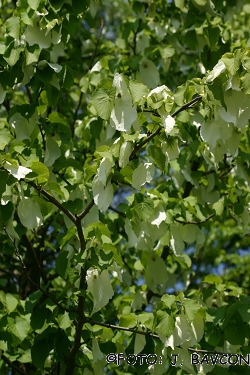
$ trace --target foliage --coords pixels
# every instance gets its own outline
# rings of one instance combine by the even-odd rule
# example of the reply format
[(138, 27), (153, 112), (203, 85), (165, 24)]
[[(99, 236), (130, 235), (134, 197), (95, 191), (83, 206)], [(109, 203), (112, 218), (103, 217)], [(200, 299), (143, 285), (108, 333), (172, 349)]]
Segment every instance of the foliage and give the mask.
[(241, 0), (173, 0), (86, 1), (68, 0), (1, 0), (0, 63), (0, 197), (1, 258), (0, 269), (0, 374), (63, 374), (67, 375), (116, 374), (248, 374), (248, 350), (250, 335), (249, 244), (250, 100), (250, 2)]

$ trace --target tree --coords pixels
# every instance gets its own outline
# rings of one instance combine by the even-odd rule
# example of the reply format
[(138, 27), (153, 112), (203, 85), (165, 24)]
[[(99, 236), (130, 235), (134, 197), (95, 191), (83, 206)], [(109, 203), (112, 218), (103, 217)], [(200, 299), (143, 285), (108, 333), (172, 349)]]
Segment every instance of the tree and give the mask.
[(84, 1), (70, 0), (1, 0), (0, 81), (0, 162), (0, 226), (1, 230), (0, 295), (0, 374), (58, 375), (125, 374), (248, 374), (250, 329), (249, 203), (250, 141), (250, 51), (249, 47), (250, 5), (249, 1), (175, 0)]

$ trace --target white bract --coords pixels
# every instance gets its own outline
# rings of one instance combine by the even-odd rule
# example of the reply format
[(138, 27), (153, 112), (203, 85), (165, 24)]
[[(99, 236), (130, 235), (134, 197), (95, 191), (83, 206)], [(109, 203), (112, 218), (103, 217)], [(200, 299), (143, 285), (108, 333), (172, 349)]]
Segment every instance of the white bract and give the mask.
[(106, 186), (106, 184), (107, 178), (111, 170), (112, 166), (112, 162), (106, 157), (104, 157), (101, 162), (97, 172), (98, 177), (99, 181), (101, 181), (104, 186)]
[(113, 188), (111, 182), (109, 181), (106, 187), (103, 184), (98, 178), (98, 175), (96, 175), (93, 180), (92, 185), (94, 200), (95, 203), (98, 207), (100, 211), (106, 211), (110, 204), (111, 204), (113, 196)]
[(5, 166), (6, 170), (8, 170), (13, 176), (19, 180), (23, 178), (33, 170), (30, 169), (25, 167), (19, 166), (14, 165), (9, 162), (6, 162)]
[(100, 275), (97, 270), (92, 267), (87, 271), (86, 282), (87, 280), (88, 289), (91, 293), (94, 299), (94, 305), (93, 310), (91, 315), (92, 315), (103, 307), (108, 303), (109, 299), (111, 299), (114, 293), (111, 284), (109, 276), (108, 270), (104, 270)]
[(117, 131), (121, 131), (128, 132), (130, 129), (132, 124), (137, 118), (137, 114), (136, 107), (133, 105), (131, 96), (124, 79), (122, 75), (117, 72), (114, 77), (113, 85), (116, 89), (116, 95), (114, 108), (112, 109), (110, 117), (110, 122), (111, 126), (115, 127)]
[(223, 61), (220, 60), (214, 67), (212, 71), (209, 74), (206, 80), (206, 83), (210, 83), (224, 71), (226, 70), (226, 67)]

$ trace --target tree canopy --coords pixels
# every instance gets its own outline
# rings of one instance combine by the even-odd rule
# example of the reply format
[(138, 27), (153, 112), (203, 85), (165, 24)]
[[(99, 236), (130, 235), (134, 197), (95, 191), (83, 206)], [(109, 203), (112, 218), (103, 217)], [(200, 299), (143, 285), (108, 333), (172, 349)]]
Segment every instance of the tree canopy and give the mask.
[(155, 375), (216, 374), (249, 374), (250, 306), (249, 204), (250, 185), (250, 2), (241, 0), (137, 0), (83, 0), (1, 0), (0, 5), (0, 235), (0, 374), (55, 375), (151, 374)]

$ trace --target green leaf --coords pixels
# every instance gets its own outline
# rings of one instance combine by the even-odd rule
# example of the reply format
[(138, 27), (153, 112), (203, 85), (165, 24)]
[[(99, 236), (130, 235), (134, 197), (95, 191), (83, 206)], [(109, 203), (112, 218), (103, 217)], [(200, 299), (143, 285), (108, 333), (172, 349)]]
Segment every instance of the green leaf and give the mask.
[(9, 329), (11, 333), (12, 333), (22, 341), (26, 338), (30, 329), (30, 325), (26, 319), (22, 317), (17, 316), (9, 325)]
[(66, 251), (62, 251), (57, 258), (56, 263), (56, 270), (63, 280), (64, 279), (65, 279), (67, 275), (69, 266), (69, 261), (67, 257), (68, 256), (68, 252)]
[(246, 94), (250, 94), (250, 75), (247, 71), (240, 79), (241, 83), (242, 91)]
[(220, 342), (221, 338), (221, 332), (220, 328), (216, 325), (212, 323), (207, 322), (206, 324), (205, 339), (207, 343), (213, 346), (217, 346)]
[(245, 326), (242, 321), (238, 320), (237, 322), (229, 322), (231, 323), (227, 325), (225, 329), (225, 338), (230, 344), (235, 345), (243, 345), (245, 341)]
[(166, 45), (166, 46), (163, 47), (165, 48), (160, 47), (159, 50), (161, 55), (163, 59), (166, 59), (172, 57), (175, 53), (175, 49), (174, 47), (170, 45)]
[(202, 6), (206, 5), (206, 4), (208, 0), (192, 0), (193, 2), (200, 6)]
[(30, 137), (34, 129), (35, 123), (35, 121), (32, 117), (28, 120), (19, 113), (17, 111), (9, 120), (10, 126), (14, 129), (16, 136), (16, 142), (19, 142), (25, 139), (30, 139)]
[(48, 322), (50, 321), (52, 315), (51, 311), (43, 306), (44, 307), (39, 307), (39, 309), (34, 309), (31, 316), (31, 326), (33, 330), (39, 334), (43, 332), (48, 326)]
[(189, 299), (184, 298), (182, 301), (184, 307), (185, 313), (190, 322), (193, 321), (197, 313), (200, 308), (200, 304), (197, 301)]
[(224, 63), (230, 74), (235, 75), (239, 68), (241, 64), (241, 55), (240, 50), (236, 50), (236, 52), (234, 53), (227, 53), (222, 56), (221, 61), (224, 62)]
[(72, 322), (69, 317), (69, 316), (68, 312), (64, 312), (64, 314), (59, 317), (57, 321), (58, 321), (58, 324), (61, 329), (65, 330), (71, 326)]
[(76, 229), (73, 225), (73, 227), (69, 228), (69, 230), (68, 230), (66, 235), (64, 236), (60, 242), (61, 248), (64, 248), (65, 246), (76, 233)]
[(36, 10), (37, 10), (38, 6), (39, 6), (40, 0), (28, 0), (28, 3), (31, 9)]
[(4, 53), (4, 57), (5, 61), (10, 65), (8, 66), (14, 66), (18, 61), (20, 57), (21, 49), (23, 49), (18, 47), (16, 48), (14, 44), (16, 42), (12, 41), (6, 49)]
[(161, 299), (166, 306), (170, 308), (173, 303), (175, 302), (175, 296), (166, 294), (164, 294), (161, 298)]
[(213, 204), (212, 207), (215, 211), (218, 216), (221, 216), (224, 210), (224, 196), (223, 198)]
[(60, 148), (57, 143), (54, 137), (48, 135), (46, 139), (46, 149), (45, 153), (44, 162), (47, 167), (51, 167), (54, 163), (56, 159), (57, 159), (61, 156), (61, 152)]
[(220, 277), (216, 275), (210, 274), (206, 276), (205, 277), (203, 280), (203, 282), (210, 284), (221, 284), (222, 282), (222, 281), (221, 277)]
[(39, 368), (43, 369), (45, 361), (48, 356), (51, 349), (50, 348), (46, 340), (38, 340), (32, 345), (31, 350), (32, 363), (38, 368)]
[(5, 295), (6, 299), (6, 307), (7, 311), (9, 314), (13, 311), (14, 311), (18, 303), (18, 299), (16, 297), (9, 293), (8, 293)]
[(161, 149), (161, 148), (154, 146), (149, 146), (148, 149), (149, 156), (154, 160), (157, 165), (158, 165), (162, 172), (165, 170), (166, 157), (163, 153)]
[(160, 322), (156, 327), (156, 331), (159, 332), (166, 337), (169, 337), (173, 331), (175, 326), (175, 321), (172, 316), (163, 311), (160, 310), (156, 312), (157, 318), (158, 318)]
[(81, 1), (76, 0), (72, 0), (72, 7), (73, 11), (77, 13), (78, 14), (85, 12), (86, 12), (89, 6), (90, 1), (89, 0)]
[(47, 167), (42, 163), (38, 161), (34, 161), (31, 167), (32, 171), (37, 174), (36, 180), (37, 178), (37, 183), (38, 185), (45, 184), (48, 182), (49, 176), (49, 171)]
[(13, 16), (13, 17), (8, 18), (6, 22), (6, 30), (7, 34), (11, 36), (15, 39), (19, 39), (20, 33), (20, 21), (19, 17), (17, 17)]
[(6, 129), (1, 129), (0, 132), (0, 150), (4, 150), (5, 146), (9, 143), (11, 139), (10, 132)]
[(140, 189), (142, 185), (143, 185), (146, 183), (150, 183), (154, 176), (155, 170), (155, 168), (153, 164), (151, 163), (147, 163), (143, 164), (141, 163), (138, 168), (135, 169), (132, 176), (132, 186), (136, 189)]
[(137, 81), (133, 80), (129, 80), (129, 90), (130, 90), (133, 102), (133, 103), (137, 103), (138, 102), (144, 97), (146, 97), (149, 91), (147, 87), (143, 84)]
[(137, 319), (135, 314), (129, 314), (127, 315), (123, 315), (120, 317), (119, 324), (120, 326), (128, 328), (132, 328), (136, 326), (137, 324)]
[(30, 198), (24, 197), (19, 203), (17, 210), (18, 211), (18, 215), (22, 224), (26, 227), (32, 229), (33, 229), (41, 225), (42, 225), (43, 219), (38, 203), (33, 200)]
[(134, 200), (134, 202), (132, 208), (133, 213), (136, 213), (141, 219), (146, 220), (151, 216), (154, 210), (154, 204), (151, 198), (147, 197), (145, 197), (141, 194), (136, 194)]
[(5, 171), (0, 170), (0, 200), (2, 196), (2, 195), (5, 191), (6, 190), (6, 186), (8, 178), (8, 173)]
[(108, 120), (110, 116), (111, 112), (114, 107), (115, 92), (116, 92), (115, 88), (113, 87), (109, 89), (103, 89), (101, 88), (94, 92), (91, 97), (91, 101), (97, 112), (98, 116), (99, 116), (105, 120)]
[(40, 47), (36, 44), (32, 46), (27, 46), (27, 48), (25, 50), (25, 57), (26, 65), (28, 65), (33, 64), (33, 63), (38, 61), (41, 51)]
[(174, 0), (175, 4), (176, 7), (180, 9), (183, 9), (185, 5), (185, 1), (183, 0)]

